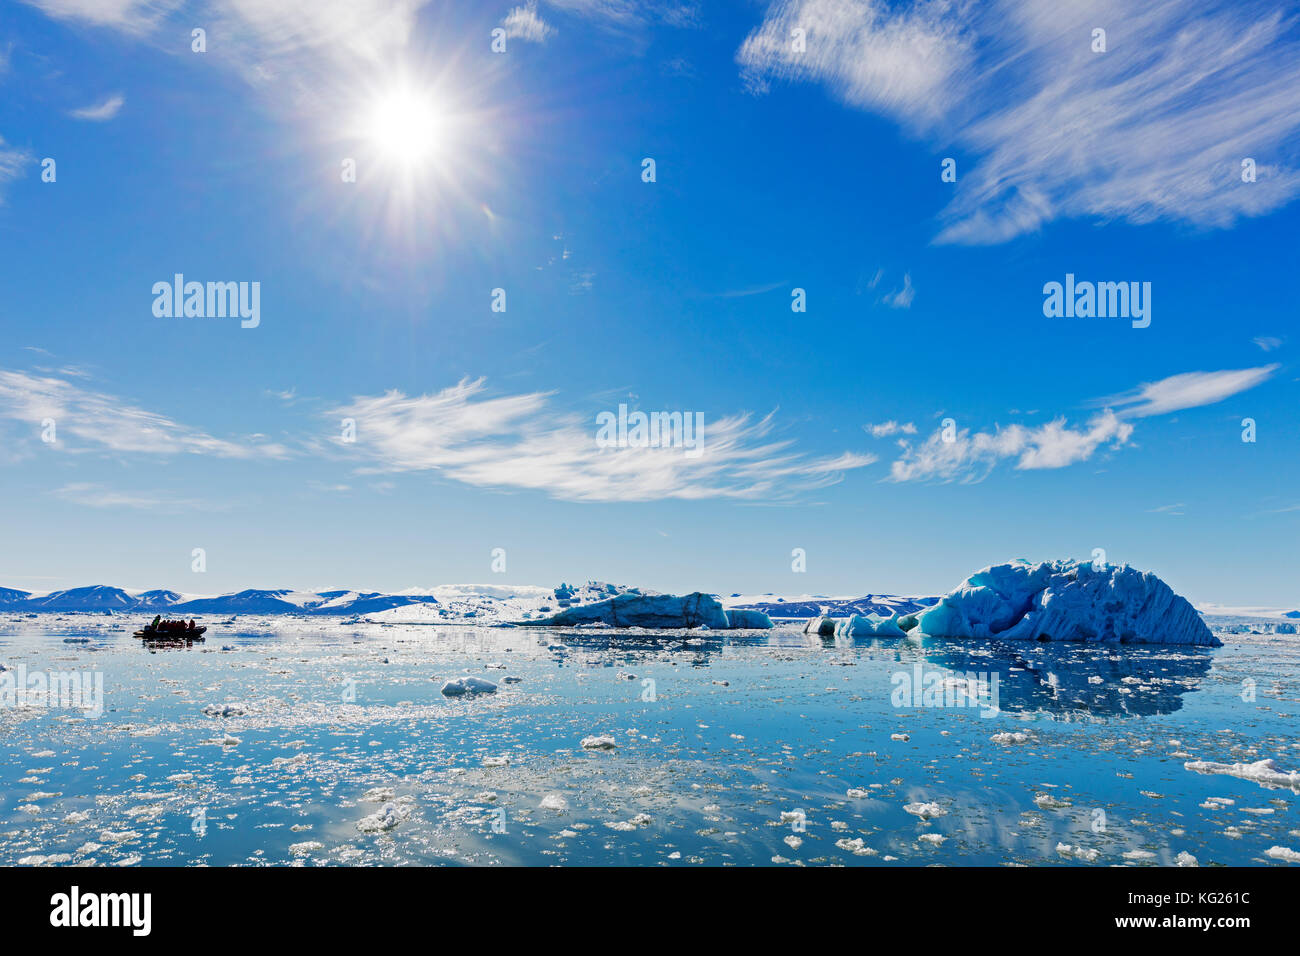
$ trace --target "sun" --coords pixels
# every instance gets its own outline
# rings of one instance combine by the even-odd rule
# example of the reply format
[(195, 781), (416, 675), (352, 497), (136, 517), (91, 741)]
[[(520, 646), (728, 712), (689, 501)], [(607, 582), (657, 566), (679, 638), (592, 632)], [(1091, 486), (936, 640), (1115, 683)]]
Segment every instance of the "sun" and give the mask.
[(432, 94), (403, 85), (387, 91), (377, 97), (370, 109), (367, 133), (371, 142), (386, 159), (407, 167), (415, 167), (435, 159), (446, 151), (448, 128), (444, 114)]

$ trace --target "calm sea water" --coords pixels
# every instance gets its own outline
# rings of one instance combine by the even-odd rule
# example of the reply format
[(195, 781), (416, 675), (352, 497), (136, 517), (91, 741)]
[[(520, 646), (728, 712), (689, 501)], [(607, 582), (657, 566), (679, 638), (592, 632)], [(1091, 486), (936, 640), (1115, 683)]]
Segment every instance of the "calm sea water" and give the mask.
[[(1270, 757), (1285, 771), (1300, 768), (1300, 645), (1295, 637), (1233, 636), (1225, 648), (1164, 650), (906, 640), (860, 642), (811, 639), (791, 628), (746, 635), (695, 633), (670, 638), (529, 630), (359, 626), (294, 622), (211, 626), (205, 645), (150, 651), (109, 619), (22, 619), (0, 626), (0, 676), (79, 675), (84, 685), (81, 699), (9, 701), (0, 710), (0, 862), (102, 865), (644, 864), (679, 865), (1171, 864), (1183, 852), (1201, 864), (1293, 865), (1265, 855), (1274, 846), (1300, 850), (1296, 792), (1184, 769), (1188, 760), (1247, 763)], [(997, 679), (997, 712), (976, 705), (954, 680), (930, 698), (905, 696), (918, 674), (927, 685), (968, 673)], [(498, 682), (496, 694), (452, 699), (439, 693), (444, 680), (468, 674)], [(612, 737), (613, 748), (584, 749), (587, 737)], [(102, 714), (94, 716), (94, 681), (102, 681)]]

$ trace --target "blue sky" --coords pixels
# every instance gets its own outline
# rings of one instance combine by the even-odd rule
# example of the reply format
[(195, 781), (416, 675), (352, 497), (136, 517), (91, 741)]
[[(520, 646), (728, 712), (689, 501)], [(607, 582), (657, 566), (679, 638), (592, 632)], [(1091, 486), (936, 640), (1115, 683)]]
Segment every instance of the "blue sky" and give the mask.
[[(212, 1), (30, 0), (0, 12), (0, 493), (0, 584), (36, 590), (98, 582), (209, 593), (251, 586), (405, 588), (455, 581), (551, 583), (592, 577), (666, 590), (938, 593), (990, 562), (1092, 555), (1153, 570), (1194, 601), (1296, 606), (1299, 408), (1294, 362), (1300, 70), (1296, 22), (1268, 4), (887, 4), (826, 0), (698, 5), (615, 0), (443, 5), (416, 0)], [(1150, 327), (1114, 317), (1045, 317), (1043, 286), (1071, 274), (1088, 281), (1152, 283)], [(179, 272), (188, 280), (260, 283), (260, 319), (155, 316), (153, 285)], [(597, 447), (596, 416), (619, 408), (702, 414), (704, 449)], [(493, 548), (506, 549), (506, 572), (491, 571)], [(202, 547), (208, 570), (192, 573), (191, 550)], [(943, 159), (956, 160), (956, 183), (940, 178)], [(806, 551), (806, 573), (791, 571), (794, 548)]]

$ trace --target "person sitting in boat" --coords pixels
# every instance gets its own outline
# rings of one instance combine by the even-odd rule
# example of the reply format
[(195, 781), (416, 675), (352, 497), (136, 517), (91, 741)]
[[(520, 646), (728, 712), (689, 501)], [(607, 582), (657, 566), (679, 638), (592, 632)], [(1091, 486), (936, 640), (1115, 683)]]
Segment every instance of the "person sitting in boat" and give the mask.
[(153, 621), (146, 630), (158, 630), (161, 620), (161, 616), (157, 615)]
[(195, 630), (195, 619), (189, 619), (187, 627), (187, 631), (192, 632)]

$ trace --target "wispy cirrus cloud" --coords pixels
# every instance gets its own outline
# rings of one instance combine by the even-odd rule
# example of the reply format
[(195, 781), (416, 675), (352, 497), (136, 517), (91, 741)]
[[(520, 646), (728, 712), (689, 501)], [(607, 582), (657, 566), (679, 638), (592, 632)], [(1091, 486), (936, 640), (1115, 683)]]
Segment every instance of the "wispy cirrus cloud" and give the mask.
[(891, 465), (889, 480), (898, 482), (921, 480), (976, 482), (983, 480), (1001, 462), (1014, 460), (1016, 470), (1056, 469), (1088, 460), (1102, 447), (1120, 448), (1127, 444), (1136, 427), (1129, 420), (1212, 404), (1264, 382), (1279, 365), (1248, 369), (1184, 373), (1142, 385), (1128, 393), (1092, 403), (1107, 406), (1081, 426), (1070, 426), (1064, 416), (1042, 425), (1015, 424), (986, 431), (937, 429), (919, 446), (901, 439), (902, 454)]
[(1130, 392), (1097, 401), (1092, 404), (1116, 408), (1121, 416), (1131, 418), (1145, 417), (1216, 403), (1238, 393), (1254, 387), (1266, 381), (1281, 365), (1275, 363), (1267, 366), (1210, 372), (1191, 372), (1174, 375), (1153, 383), (1144, 383)]
[(408, 44), (418, 13), (431, 0), (210, 0), (201, 6), (202, 15), (184, 24), (181, 43), (174, 36), (163, 39), (162, 22), (185, 6), (183, 0), (23, 0), (55, 19), (114, 29), (135, 36), (151, 36), (174, 50), (190, 53), (189, 29), (201, 26), (213, 40), (206, 55), (231, 64), (248, 82), (259, 86), (279, 77), (303, 80), (296, 87), (301, 92), (332, 71), (357, 63), (384, 64)]
[(126, 402), (115, 396), (87, 388), (72, 380), (82, 376), (75, 368), (35, 373), (0, 369), (0, 418), (28, 425), (36, 433), (45, 419), (53, 419), (58, 448), (73, 452), (94, 452), (159, 455), (190, 454), (233, 459), (275, 459), (289, 457), (288, 448), (255, 435), (239, 441), (218, 438)]
[(556, 31), (538, 15), (536, 4), (531, 2), (511, 9), (500, 25), (505, 29), (507, 38), (516, 38), (535, 43), (542, 43)]
[(913, 422), (900, 423), (893, 420), (880, 423), (863, 425), (863, 429), (876, 438), (887, 437), (898, 434), (917, 434), (917, 428)]
[[(1062, 217), (1147, 223), (1164, 219), (1227, 228), (1240, 218), (1265, 214), (1291, 201), (1299, 191), (1300, 53), (1294, 13), (1215, 0), (1159, 0), (1138, 6), (1119, 0), (991, 0), (916, 0), (894, 4), (879, 0), (776, 0), (736, 54), (744, 75), (757, 91), (774, 80), (821, 82), (848, 105), (891, 117), (907, 132), (946, 151), (965, 152), (953, 198), (943, 213), (938, 242), (1000, 243)], [(1106, 52), (1093, 52), (1093, 29), (1108, 28)], [(1256, 159), (1257, 181), (1242, 182), (1241, 161)], [(793, 30), (804, 30), (806, 49), (795, 49)]]
[(115, 490), (96, 483), (69, 483), (51, 491), (52, 496), (61, 500), (87, 507), (106, 509), (126, 508), (156, 512), (177, 512), (213, 508), (213, 503), (198, 499), (182, 498), (166, 493), (150, 492), (130, 492)]
[(165, 16), (180, 6), (183, 0), (22, 0), (29, 5), (36, 7), (54, 19), (80, 21), (99, 26), (110, 27), (132, 33), (142, 33), (151, 29)]
[(911, 280), (910, 273), (905, 273), (902, 287), (884, 296), (882, 301), (889, 307), (897, 309), (909, 309), (915, 297), (915, 290)]
[[(9, 146), (1, 136), (0, 139), (0, 190), (9, 182), (22, 175), (23, 167), (34, 161), (34, 156), (27, 150)], [(3, 203), (3, 193), (0, 192), (0, 203)]]
[(105, 122), (114, 118), (120, 111), (125, 102), (124, 96), (120, 94), (113, 94), (100, 103), (69, 111), (69, 115), (76, 119), (94, 122)]
[(549, 6), (583, 17), (608, 27), (626, 29), (634, 27), (642, 27), (655, 22), (678, 27), (694, 26), (699, 20), (698, 4), (684, 0), (546, 0)]
[(679, 447), (599, 447), (595, 420), (553, 410), (549, 392), (490, 397), (483, 380), (465, 380), (436, 393), (411, 397), (395, 390), (378, 396), (361, 396), (329, 412), (330, 417), (355, 419), (356, 443), (338, 445), (361, 457), (360, 469), (367, 472), (429, 472), (469, 485), (501, 489), (531, 489), (568, 501), (634, 501), (725, 498), (756, 502), (787, 499), (840, 481), (846, 472), (873, 463), (875, 456), (849, 453), (817, 458), (792, 450), (790, 440), (776, 440), (773, 414), (757, 420), (744, 414), (705, 421), (701, 454), (692, 458)]

